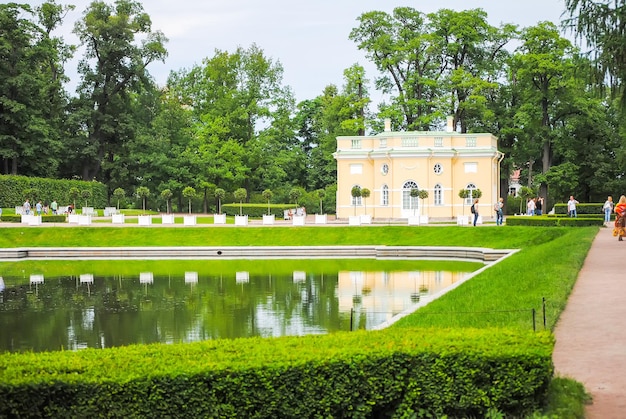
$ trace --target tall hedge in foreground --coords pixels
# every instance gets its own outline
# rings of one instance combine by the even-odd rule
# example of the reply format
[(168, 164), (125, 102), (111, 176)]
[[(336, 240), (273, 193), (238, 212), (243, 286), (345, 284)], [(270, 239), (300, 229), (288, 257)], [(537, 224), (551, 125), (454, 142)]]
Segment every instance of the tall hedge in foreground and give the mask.
[(509, 417), (520, 417), (535, 410), (544, 403), (548, 386), (554, 372), (552, 361), (553, 339), (549, 333), (520, 332), (502, 329), (409, 329), (405, 328), (297, 337), (214, 340), (188, 344), (162, 345), (140, 345), (106, 349), (42, 353), (0, 354), (0, 417), (204, 417), (211, 418), (234, 417), (248, 418), (311, 417), (375, 418), (382, 417), (484, 417), (494, 409)]
[(103, 183), (93, 181), (91, 182), (76, 180), (65, 180), (9, 175), (0, 175), (0, 205), (7, 208), (22, 205), (25, 199), (25, 191), (30, 190), (37, 190), (35, 200), (40, 200), (45, 203), (49, 203), (55, 200), (62, 206), (71, 204), (73, 201), (70, 195), (70, 188), (76, 188), (81, 192), (88, 191), (92, 194), (89, 200), (90, 205), (99, 208), (103, 208), (108, 205), (107, 188)]

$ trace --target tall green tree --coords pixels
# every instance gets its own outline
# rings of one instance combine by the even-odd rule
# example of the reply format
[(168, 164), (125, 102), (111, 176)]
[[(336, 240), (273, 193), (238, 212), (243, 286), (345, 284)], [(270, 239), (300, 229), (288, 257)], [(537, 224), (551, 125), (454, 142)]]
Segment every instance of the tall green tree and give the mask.
[(160, 31), (152, 31), (150, 17), (144, 12), (140, 3), (130, 0), (116, 0), (112, 5), (99, 1), (92, 2), (85, 12), (83, 18), (75, 24), (74, 32), (78, 37), (85, 52), (77, 69), (82, 78), (78, 90), (79, 96), (74, 105), (81, 130), (75, 134), (84, 145), (76, 151), (75, 160), (81, 162), (82, 176), (85, 180), (93, 179), (97, 176), (105, 182), (109, 182), (116, 157), (121, 151), (124, 145), (135, 135), (136, 129), (130, 110), (130, 102), (131, 92), (139, 91), (142, 86), (150, 82), (147, 66), (154, 61), (163, 61), (167, 54), (164, 46), (166, 39)]
[(61, 145), (61, 121), (66, 101), (62, 86), (65, 77), (62, 68), (63, 61), (67, 58), (69, 50), (61, 40), (52, 38), (50, 34), (62, 21), (64, 7), (47, 2), (38, 8), (34, 9), (27, 5), (14, 3), (0, 4), (0, 173), (16, 174), (21, 173), (38, 176), (54, 176), (59, 164)]

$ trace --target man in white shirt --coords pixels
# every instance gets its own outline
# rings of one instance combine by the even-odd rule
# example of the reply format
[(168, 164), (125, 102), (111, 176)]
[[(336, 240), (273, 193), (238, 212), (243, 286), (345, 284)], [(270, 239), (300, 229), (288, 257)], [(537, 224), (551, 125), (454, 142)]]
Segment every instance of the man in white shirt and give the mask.
[(577, 217), (577, 213), (576, 206), (579, 202), (575, 200), (573, 196), (570, 196), (570, 198), (568, 202), (567, 201), (568, 215), (571, 217)]

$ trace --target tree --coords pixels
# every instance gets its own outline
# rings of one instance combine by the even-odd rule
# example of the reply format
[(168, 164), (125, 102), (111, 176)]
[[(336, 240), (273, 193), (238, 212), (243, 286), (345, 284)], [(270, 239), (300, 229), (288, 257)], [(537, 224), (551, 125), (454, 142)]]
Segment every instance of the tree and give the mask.
[(623, 0), (618, 1), (610, 0), (565, 0), (566, 12), (571, 17), (565, 21), (566, 26), (573, 30), (578, 38), (589, 46), (594, 56), (593, 64), (596, 71), (595, 78), (596, 84), (603, 92), (608, 81), (613, 96), (618, 98), (622, 107), (626, 106), (625, 84), (626, 80), (626, 38), (624, 34), (624, 26), (626, 22), (626, 17)]
[(458, 194), (458, 195), (462, 200), (462, 213), (464, 216), (464, 208), (467, 198), (471, 196), (471, 191), (468, 189), (461, 189)]
[(270, 201), (273, 195), (273, 192), (269, 189), (265, 189), (262, 193), (263, 198), (267, 201), (268, 205), (268, 211), (267, 215), (269, 215), (271, 214), (270, 207)]
[(170, 202), (171, 198), (173, 195), (172, 191), (168, 188), (167, 188), (161, 191), (161, 198), (165, 200), (166, 204), (166, 213), (170, 213)]
[(411, 202), (411, 206), (413, 207), (414, 216), (415, 214), (415, 210), (414, 199), (419, 197), (419, 189), (417, 188), (412, 188), (410, 191)]
[(243, 199), (244, 201), (247, 197), (247, 190), (244, 188), (238, 188), (234, 193), (234, 198), (240, 202), (240, 216), (243, 215), (242, 213)]
[(367, 188), (362, 188), (361, 191), (361, 196), (363, 197), (364, 203), (364, 211), (366, 215), (367, 213), (366, 199), (370, 197), (371, 193), (371, 191)]
[(418, 197), (422, 200), (422, 204), (420, 207), (420, 214), (422, 213), (422, 209), (424, 205), (424, 200), (428, 198), (429, 196), (429, 194), (427, 190), (421, 189), (418, 193)]
[(190, 215), (192, 212), (192, 204), (191, 206), (192, 199), (196, 197), (196, 191), (192, 186), (188, 186), (184, 188), (182, 193), (184, 197), (188, 200), (188, 209)]
[(146, 201), (147, 199), (150, 195), (150, 191), (147, 187), (143, 186), (141, 186), (137, 188), (136, 193), (138, 197), (142, 200), (142, 208), (144, 214), (146, 210)]
[(163, 61), (167, 54), (164, 45), (166, 39), (160, 31), (151, 32), (151, 18), (144, 12), (141, 4), (132, 0), (116, 0), (112, 6), (100, 1), (93, 1), (85, 12), (83, 19), (76, 23), (74, 32), (78, 37), (85, 52), (78, 67), (82, 79), (78, 88), (79, 96), (74, 105), (78, 110), (76, 117), (81, 118), (84, 129), (77, 133), (77, 137), (82, 137), (84, 145), (76, 158), (82, 163), (83, 179), (88, 180), (93, 179), (97, 176), (105, 182), (109, 181), (114, 161), (124, 146), (134, 135), (134, 126), (129, 108), (129, 100), (131, 93), (140, 91), (142, 85), (150, 84), (146, 66), (155, 61)]
[(354, 214), (356, 217), (356, 212), (357, 198), (360, 198), (362, 194), (362, 191), (360, 186), (357, 185), (352, 187), (351, 192), (352, 199), (354, 207)]
[(315, 191), (315, 195), (319, 200), (320, 215), (321, 214), (323, 214), (323, 208), (322, 203), (323, 205), (323, 199), (324, 199), (326, 195), (326, 191), (323, 189), (318, 189)]
[(295, 203), (296, 207), (300, 206), (299, 205), (299, 199), (303, 196), (305, 191), (301, 188), (299, 187), (295, 187), (290, 190), (289, 195), (290, 201)]
[(117, 208), (119, 211), (120, 207), (120, 201), (124, 199), (125, 197), (125, 190), (122, 188), (117, 187), (113, 192), (113, 196), (117, 199)]
[(69, 191), (70, 198), (72, 199), (73, 205), (75, 209), (76, 207), (76, 200), (80, 195), (80, 190), (76, 187), (71, 187)]
[(221, 202), (222, 200), (225, 196), (225, 190), (221, 188), (216, 188), (214, 191), (214, 195), (215, 197), (218, 201), (218, 214), (221, 214)]
[(81, 191), (81, 196), (85, 201), (85, 207), (89, 206), (88, 205), (88, 201), (92, 196), (93, 195), (91, 190), (87, 189)]

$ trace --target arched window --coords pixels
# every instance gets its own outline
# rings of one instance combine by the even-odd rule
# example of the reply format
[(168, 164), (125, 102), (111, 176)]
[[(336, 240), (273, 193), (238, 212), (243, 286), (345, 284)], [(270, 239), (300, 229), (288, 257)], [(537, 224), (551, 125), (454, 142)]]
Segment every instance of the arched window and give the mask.
[(473, 191), (477, 189), (476, 185), (472, 183), (469, 183), (466, 187), (466, 188), (469, 192), (469, 194), (467, 198), (466, 199), (466, 205), (471, 205), (473, 202)]
[(409, 195), (412, 189), (418, 189), (418, 185), (413, 181), (408, 181), (403, 185), (402, 198), (402, 206), (403, 210), (410, 210), (418, 208), (418, 204), (419, 198), (413, 198)]
[(444, 205), (443, 198), (443, 189), (441, 184), (436, 184), (434, 187), (434, 205), (436, 206), (440, 206)]
[(389, 189), (387, 185), (386, 184), (382, 186), (381, 195), (381, 205), (384, 206), (388, 206), (389, 204)]
[[(362, 197), (360, 196), (357, 197), (351, 196), (351, 205), (354, 206), (361, 206), (362, 204)], [(360, 186), (361, 185), (353, 185), (353, 188), (351, 188), (351, 192), (354, 187), (358, 187), (362, 189)]]

